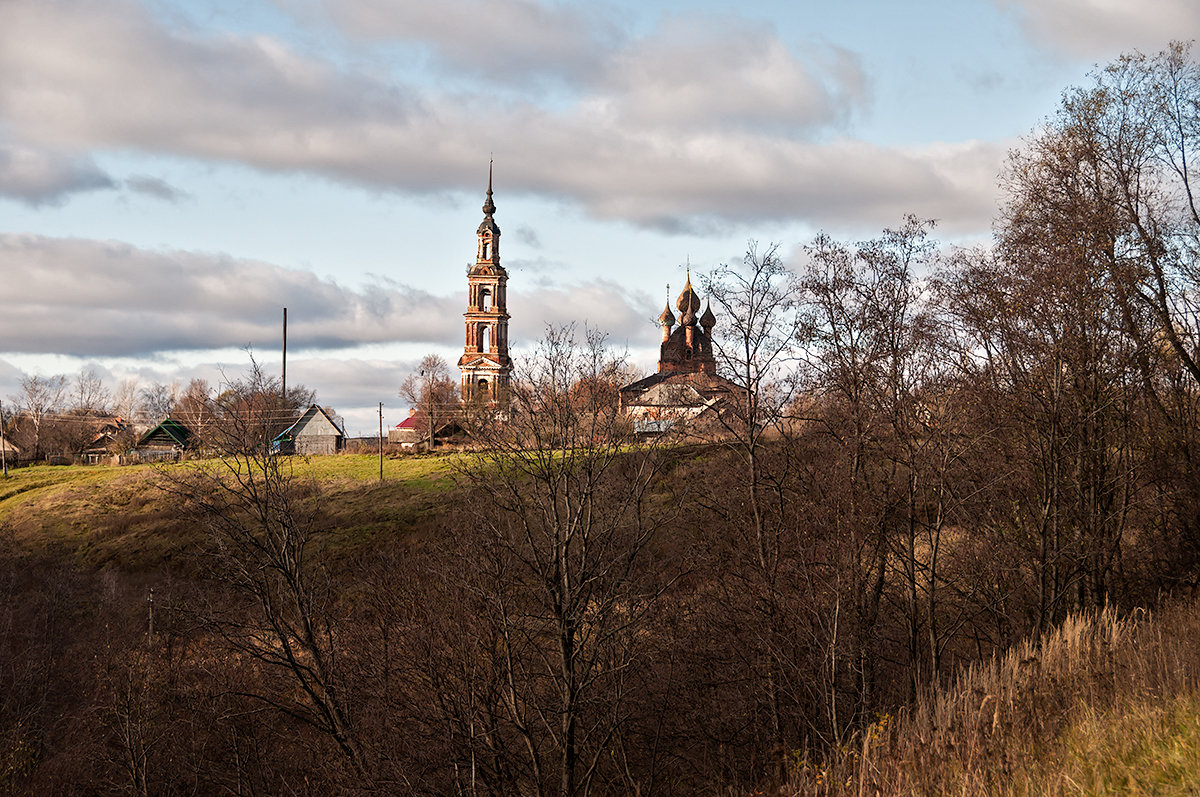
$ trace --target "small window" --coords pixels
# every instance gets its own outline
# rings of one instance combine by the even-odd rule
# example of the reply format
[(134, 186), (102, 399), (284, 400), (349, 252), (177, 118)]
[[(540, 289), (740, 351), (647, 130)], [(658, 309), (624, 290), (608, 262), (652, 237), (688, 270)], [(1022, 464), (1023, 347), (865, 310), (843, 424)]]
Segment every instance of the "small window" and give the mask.
[(492, 308), (491, 293), (489, 289), (483, 288), (480, 292), (480, 306), (482, 310), (487, 311)]

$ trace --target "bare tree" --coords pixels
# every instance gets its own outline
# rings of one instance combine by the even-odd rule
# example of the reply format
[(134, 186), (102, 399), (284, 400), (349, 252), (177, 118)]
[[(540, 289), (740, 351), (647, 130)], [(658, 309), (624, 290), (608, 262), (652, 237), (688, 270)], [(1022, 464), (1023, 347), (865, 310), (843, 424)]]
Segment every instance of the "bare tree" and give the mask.
[(772, 245), (760, 255), (756, 242), (750, 242), (741, 269), (722, 265), (708, 280), (709, 294), (719, 307), (720, 327), (714, 343), (719, 369), (741, 389), (741, 395), (725, 414), (727, 431), (733, 434), (739, 453), (745, 461), (747, 490), (759, 563), (764, 572), (771, 569), (773, 556), (760, 500), (761, 481), (758, 458), (763, 436), (773, 429), (781, 414), (791, 403), (795, 383), (787, 368), (794, 363), (800, 319), (793, 277), (777, 255), (778, 245)]
[[(794, 277), (781, 261), (775, 244), (760, 253), (752, 240), (740, 267), (720, 266), (707, 281), (708, 294), (719, 309), (714, 346), (719, 372), (739, 387), (739, 395), (718, 417), (742, 466), (739, 489), (741, 500), (730, 500), (726, 494), (705, 502), (734, 529), (742, 530), (753, 553), (749, 557), (755, 616), (751, 621), (756, 639), (764, 640), (764, 655), (757, 660), (767, 663), (759, 684), (764, 688), (773, 750), (786, 750), (780, 681), (787, 664), (777, 659), (786, 646), (780, 643), (784, 599), (780, 592), (781, 562), (787, 538), (794, 529), (786, 510), (787, 502), (773, 500), (772, 482), (781, 474), (765, 472), (764, 443), (767, 435), (779, 433), (778, 421), (792, 401), (795, 384), (793, 370), (800, 316)], [(776, 778), (783, 780), (786, 764), (781, 755), (776, 762)]]
[(1146, 406), (1166, 407), (1155, 373), (1169, 344), (1150, 308), (1126, 301), (1136, 291), (1118, 243), (1124, 223), (1115, 200), (1119, 192), (1090, 159), (1091, 145), (1080, 135), (1042, 136), (1011, 158), (1004, 178), (1009, 194), (997, 231), (995, 255), (960, 258), (946, 282), (947, 296), (969, 337), (966, 346), (985, 353), (985, 378), (996, 427), (1022, 430), (1010, 441), (1015, 460), (1009, 488), (1028, 491), (1005, 519), (1018, 522), (1017, 535), (1037, 542), (1027, 559), (1036, 579), (1036, 633), (1043, 633), (1070, 610), (1103, 603), (1112, 592), (1112, 581), (1135, 505), (1139, 460), (1134, 430)]
[(103, 378), (95, 366), (88, 366), (81, 369), (74, 379), (71, 391), (71, 409), (77, 412), (87, 414), (93, 414), (107, 413), (112, 399), (111, 391), (105, 386)]
[(426, 434), (428, 447), (433, 449), (436, 433), (458, 414), (457, 387), (451, 376), (450, 368), (443, 358), (433, 353), (423, 357), (416, 372), (409, 374), (402, 383), (399, 392), (399, 397), (408, 401), (419, 415)]
[[(830, 716), (835, 735), (876, 710), (881, 612), (886, 590), (896, 504), (904, 505), (912, 489), (891, 445), (901, 411), (911, 392), (915, 287), (911, 270), (914, 254), (920, 251), (927, 224), (911, 217), (900, 231), (885, 231), (883, 238), (851, 245), (821, 235), (806, 249), (809, 259), (803, 279), (805, 317), (802, 333), (812, 397), (820, 409), (812, 418), (843, 452), (831, 465), (842, 487), (828, 495), (825, 510), (835, 546), (831, 575), (838, 585), (838, 605), (851, 609), (834, 634), (840, 636), (842, 624), (848, 629), (846, 644), (831, 640)], [(841, 701), (838, 694), (841, 676), (850, 676), (849, 701)]]
[(136, 377), (121, 380), (113, 397), (112, 406), (113, 411), (127, 423), (132, 422), (138, 410), (140, 402), (138, 381)]
[(532, 357), (526, 358), (513, 387), (505, 421), (485, 428), (485, 454), (464, 462), (464, 474), (481, 494), (474, 506), (481, 532), (482, 572), (473, 573), (472, 588), (486, 619), (486, 633), (477, 643), (496, 672), (496, 688), (477, 716), (478, 727), (493, 729), (479, 739), (480, 752), (494, 761), (492, 792), (579, 795), (621, 781), (610, 752), (627, 741), (629, 676), (636, 661), (636, 639), (669, 577), (651, 568), (650, 546), (672, 509), (651, 499), (651, 490), (666, 461), (654, 446), (628, 447), (629, 429), (608, 386), (621, 364), (605, 348), (603, 336), (589, 331), (580, 345), (571, 329), (550, 328)]
[(1108, 215), (1114, 291), (1122, 302), (1152, 314), (1161, 333), (1194, 381), (1200, 383), (1200, 365), (1194, 355), (1200, 336), (1200, 307), (1195, 303), (1200, 280), (1196, 259), (1200, 237), (1200, 208), (1196, 196), (1197, 154), (1200, 150), (1200, 119), (1195, 110), (1200, 100), (1200, 64), (1191, 58), (1190, 45), (1176, 42), (1155, 56), (1126, 55), (1094, 75), (1094, 85), (1066, 92), (1060, 112), (1033, 147), (1068, 145), (1075, 158), (1074, 176), (1092, 189), (1091, 200), (1100, 212)]
[(291, 459), (271, 456), (266, 449), (275, 424), (255, 397), (278, 395), (278, 387), (254, 363), (249, 377), (235, 381), (211, 403), (208, 443), (217, 456), (180, 469), (163, 469), (163, 487), (183, 498), (183, 511), (208, 534), (214, 575), (231, 590), (231, 599), (206, 605), (198, 618), (234, 651), (259, 664), (268, 676), (247, 686), (245, 695), (307, 725), (331, 743), (359, 787), (388, 788), (387, 784), (374, 783), (347, 693), (333, 606), (333, 584), (310, 556), (319, 510), (316, 485), (291, 473)]
[(161, 420), (169, 416), (174, 407), (179, 395), (179, 388), (177, 383), (167, 384), (156, 382), (141, 389), (139, 393), (140, 399), (139, 408), (149, 421), (153, 422)]
[(28, 375), (21, 379), (21, 394), (13, 398), (20, 412), (28, 422), (32, 430), (30, 435), (34, 457), (39, 459), (43, 453), (43, 435), (53, 415), (62, 411), (67, 384), (67, 378), (63, 375), (45, 377), (38, 375)]
[[(1060, 418), (1050, 445), (1060, 473), (1072, 464), (1061, 456), (1075, 446), (1106, 454), (1087, 464), (1088, 482), (1084, 527), (1097, 533), (1078, 540), (1073, 520), (1064, 529), (1060, 504), (1072, 507), (1076, 488), (1069, 479), (1051, 479), (1061, 492), (1046, 499), (1051, 515), (1042, 589), (1053, 615), (1081, 600), (1087, 603), (1108, 591), (1119, 566), (1127, 501), (1136, 482), (1126, 476), (1145, 466), (1134, 458), (1138, 439), (1125, 437), (1114, 448), (1108, 435), (1139, 414), (1143, 397), (1161, 428), (1159, 442), (1146, 453), (1155, 471), (1166, 479), (1156, 486), (1173, 506), (1162, 508), (1180, 519), (1182, 537), (1173, 546), (1179, 551), (1195, 550), (1200, 534), (1200, 453), (1196, 432), (1195, 390), (1200, 381), (1197, 346), (1200, 341), (1200, 214), (1195, 185), (1200, 148), (1200, 68), (1188, 44), (1176, 42), (1156, 55), (1128, 54), (1093, 74), (1090, 85), (1068, 89), (1058, 113), (1011, 158), (1005, 182), (1010, 197), (1002, 222), (1005, 260), (1027, 266), (1056, 256), (1072, 271), (1074, 282), (1053, 288), (1062, 300), (1080, 301), (1081, 309), (1058, 320), (1053, 352), (1065, 369), (1044, 407), (1046, 416)], [(1136, 375), (1141, 395), (1133, 397), (1126, 382)], [(1088, 424), (1077, 428), (1068, 419), (1078, 411)], [(1040, 278), (1053, 285), (1053, 276), (1043, 267)], [(1078, 432), (1096, 436), (1089, 442), (1075, 439)], [(1048, 312), (1041, 328), (1052, 331)], [(1093, 561), (1070, 563), (1077, 555)], [(1099, 414), (1082, 411), (1089, 403)], [(1154, 523), (1164, 532), (1172, 524)]]
[[(176, 390), (171, 397), (171, 407), (168, 415), (186, 426), (200, 445), (206, 444), (209, 434), (210, 428), (218, 415), (218, 409), (215, 403), (217, 398), (206, 380), (194, 377), (183, 391)], [(235, 390), (225, 398), (236, 400), (239, 392)]]

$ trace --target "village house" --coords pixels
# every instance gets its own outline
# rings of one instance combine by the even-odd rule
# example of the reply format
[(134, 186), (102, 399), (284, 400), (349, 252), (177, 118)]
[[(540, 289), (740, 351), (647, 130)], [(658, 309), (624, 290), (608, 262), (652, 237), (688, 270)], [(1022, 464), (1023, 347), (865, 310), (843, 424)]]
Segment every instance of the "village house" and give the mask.
[(140, 438), (132, 453), (134, 461), (178, 461), (185, 452), (195, 447), (196, 439), (190, 429), (176, 419), (168, 418), (159, 423)]
[(343, 450), (345, 445), (345, 434), (341, 418), (333, 414), (331, 410), (312, 404), (297, 421), (272, 440), (272, 451), (282, 454), (317, 455), (335, 454)]
[(2, 454), (6, 462), (10, 467), (16, 464), (20, 461), (21, 453), (21, 449), (6, 438), (0, 440), (0, 454)]
[(120, 417), (113, 417), (101, 421), (93, 437), (86, 445), (82, 453), (82, 461), (86, 464), (99, 464), (120, 455), (127, 444), (130, 433), (128, 424)]
[[(431, 433), (426, 414), (414, 408), (409, 410), (409, 416), (388, 431), (388, 442), (399, 445), (404, 449), (412, 449), (427, 445)], [(436, 422), (432, 434), (435, 443), (443, 442), (451, 438), (464, 435), (462, 426), (457, 418), (449, 417)]]

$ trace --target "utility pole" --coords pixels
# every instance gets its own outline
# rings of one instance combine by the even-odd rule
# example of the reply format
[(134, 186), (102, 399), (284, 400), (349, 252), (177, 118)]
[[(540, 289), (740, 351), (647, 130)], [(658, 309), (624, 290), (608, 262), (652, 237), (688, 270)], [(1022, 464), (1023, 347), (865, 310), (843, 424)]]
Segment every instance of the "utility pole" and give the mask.
[(286, 404), (286, 365), (287, 343), (287, 308), (283, 307), (283, 314), (282, 341), (282, 369), (281, 386), (282, 398)]
[(4, 429), (3, 406), (2, 401), (0, 401), (0, 463), (2, 463), (4, 476), (8, 477), (8, 472), (6, 456), (6, 445), (4, 435)]
[(383, 452), (383, 418), (382, 413), (383, 403), (379, 401), (379, 463), (380, 481), (384, 482), (384, 474), (383, 469), (384, 465)]

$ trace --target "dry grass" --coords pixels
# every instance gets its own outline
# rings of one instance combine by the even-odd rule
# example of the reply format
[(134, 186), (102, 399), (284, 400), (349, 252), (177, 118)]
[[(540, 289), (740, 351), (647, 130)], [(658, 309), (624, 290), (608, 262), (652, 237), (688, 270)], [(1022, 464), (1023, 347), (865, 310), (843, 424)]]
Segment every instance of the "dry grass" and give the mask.
[[(93, 467), (75, 466), (37, 466), (13, 470), (7, 478), (0, 477), (0, 533), (23, 549), (74, 559), (91, 566), (113, 565), (128, 570), (148, 570), (179, 559), (199, 543), (198, 530), (181, 521), (174, 507), (175, 497), (157, 486), (161, 468), (187, 468), (198, 464), (188, 462), (166, 466)], [(315, 493), (320, 504), (325, 549), (344, 552), (384, 535), (406, 534), (430, 525), (455, 501), (454, 454), (385, 458), (383, 482), (379, 480), (379, 458), (363, 454), (287, 459), (296, 477), (314, 480), (320, 487)]]
[(1012, 795), (1199, 794), (1200, 785), (1200, 604), (1192, 602), (1169, 605), (1153, 616), (1146, 612), (1119, 619), (1112, 613), (1073, 617), (1040, 644), (1026, 642), (1001, 658), (966, 671), (951, 688), (936, 691), (896, 718), (885, 716), (823, 764), (797, 763), (787, 793), (798, 795)]

